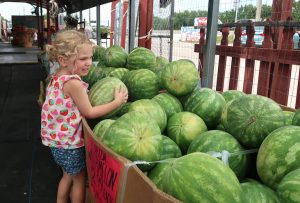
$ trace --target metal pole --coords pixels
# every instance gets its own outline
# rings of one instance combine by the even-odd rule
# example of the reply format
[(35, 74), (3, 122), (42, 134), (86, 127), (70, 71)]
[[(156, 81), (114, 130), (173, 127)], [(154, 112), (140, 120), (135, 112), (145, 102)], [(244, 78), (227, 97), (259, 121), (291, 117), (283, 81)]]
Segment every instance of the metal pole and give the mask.
[(173, 0), (171, 0), (171, 9), (170, 24), (170, 46), (169, 61), (170, 63), (173, 59), (173, 44), (174, 28), (174, 7), (175, 1)]
[(208, 11), (207, 33), (207, 43), (204, 49), (204, 69), (202, 85), (204, 87), (212, 88), (213, 81), (214, 67), (215, 60), (216, 42), (217, 34), (218, 22), (219, 6), (220, 0), (209, 0)]
[(0, 41), (2, 41), (2, 18), (0, 13)]
[(98, 46), (102, 46), (101, 41), (100, 26), (100, 5), (97, 5), (96, 8), (96, 30), (97, 40), (97, 44)]
[(241, 0), (235, 0), (234, 4), (235, 2), (235, 22), (237, 22), (238, 11), (239, 7), (239, 1)]
[(256, 21), (261, 21), (261, 16), (262, 4), (262, 0), (257, 0), (256, 3), (257, 10), (256, 11), (256, 19), (255, 17)]
[(130, 52), (134, 49), (135, 41), (135, 33), (136, 27), (135, 22), (136, 24), (135, 19), (135, 2), (136, 4), (135, 0), (129, 0), (129, 33), (128, 52)]
[(83, 20), (82, 15), (82, 11), (79, 12), (80, 18), (80, 22), (84, 21)]

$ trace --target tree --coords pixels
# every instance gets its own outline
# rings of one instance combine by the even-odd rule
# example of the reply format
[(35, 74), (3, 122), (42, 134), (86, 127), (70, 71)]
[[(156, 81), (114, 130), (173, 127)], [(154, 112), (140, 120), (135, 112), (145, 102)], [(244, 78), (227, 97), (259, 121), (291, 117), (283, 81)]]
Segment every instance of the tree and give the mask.
[(294, 21), (295, 21), (299, 22), (300, 20), (300, 1), (298, 0), (299, 1), (293, 0), (293, 15)]
[(261, 16), (262, 20), (264, 20), (268, 18), (271, 18), (272, 16), (272, 6), (268, 5), (264, 5), (266, 4), (262, 5), (262, 11)]
[(255, 19), (256, 11), (256, 7), (254, 5), (248, 4), (250, 5), (245, 5), (240, 7), (238, 10), (238, 19)]
[(236, 10), (233, 9), (220, 13), (219, 17), (223, 24), (224, 23), (231, 23), (235, 21), (235, 11)]

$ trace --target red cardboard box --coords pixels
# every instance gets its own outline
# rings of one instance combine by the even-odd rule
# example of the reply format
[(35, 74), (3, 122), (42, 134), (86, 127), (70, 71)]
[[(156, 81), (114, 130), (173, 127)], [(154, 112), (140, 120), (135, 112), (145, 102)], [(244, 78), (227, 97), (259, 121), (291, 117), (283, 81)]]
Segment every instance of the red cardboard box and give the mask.
[(83, 120), (83, 124), (86, 146), (86, 153), (87, 167), (89, 182), (89, 194), (91, 202), (104, 203), (113, 203), (117, 202), (124, 203), (180, 203), (180, 201), (158, 189), (152, 181), (132, 162), (125, 158), (117, 154), (100, 142), (96, 140), (94, 135), (86, 120)]

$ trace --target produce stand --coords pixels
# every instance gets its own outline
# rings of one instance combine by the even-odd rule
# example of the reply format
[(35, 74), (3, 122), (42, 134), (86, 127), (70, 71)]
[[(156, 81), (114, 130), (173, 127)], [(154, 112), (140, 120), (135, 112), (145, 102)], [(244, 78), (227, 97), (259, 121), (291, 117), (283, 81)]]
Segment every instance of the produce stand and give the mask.
[(180, 203), (180, 201), (158, 189), (154, 184), (134, 163), (123, 157), (117, 154), (100, 142), (96, 140), (94, 135), (90, 127), (85, 119), (83, 119), (84, 137), (85, 135), (86, 155), (87, 167), (89, 182), (89, 195), (92, 202), (111, 202), (134, 203)]
[(32, 47), (32, 37), (35, 31), (35, 29), (28, 28), (23, 26), (17, 26), (12, 29), (12, 38), (13, 36), (12, 44), (13, 46), (17, 46), (29, 48)]

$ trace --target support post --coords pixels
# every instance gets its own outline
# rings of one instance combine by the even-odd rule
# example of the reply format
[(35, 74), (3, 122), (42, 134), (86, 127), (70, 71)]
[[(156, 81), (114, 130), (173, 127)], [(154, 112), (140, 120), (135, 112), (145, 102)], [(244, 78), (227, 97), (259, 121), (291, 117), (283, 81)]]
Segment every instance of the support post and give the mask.
[(120, 42), (121, 48), (122, 46), (125, 50), (125, 46), (126, 32), (127, 17), (128, 9), (128, 0), (124, 0), (123, 3), (122, 14), (121, 23), (122, 21), (121, 32), (121, 44)]
[(174, 14), (175, 0), (171, 0), (171, 9), (170, 24), (170, 48), (169, 61), (170, 63), (173, 59), (173, 46), (174, 30)]
[(114, 43), (114, 32), (115, 20), (116, 4), (120, 1), (118, 0), (116, 1), (112, 1), (111, 6), (111, 20), (110, 35), (110, 45), (113, 45)]
[(97, 5), (96, 8), (96, 28), (97, 44), (98, 46), (102, 46), (100, 28), (101, 24), (100, 13), (101, 15), (100, 11), (101, 13), (100, 9), (100, 5)]
[(214, 67), (215, 58), (216, 44), (217, 28), (218, 22), (219, 6), (220, 0), (209, 0), (208, 9), (207, 33), (206, 47), (204, 49), (204, 74), (202, 84), (203, 88), (204, 87), (212, 88), (213, 81)]
[(135, 7), (136, 1), (134, 0), (129, 0), (129, 37), (128, 44), (129, 42), (128, 47), (128, 52), (130, 52), (134, 49), (135, 39), (136, 26), (135, 17)]
[(139, 35), (138, 46), (144, 47), (150, 49), (151, 49), (151, 37), (152, 29), (153, 9), (153, 0), (140, 0), (139, 9)]

